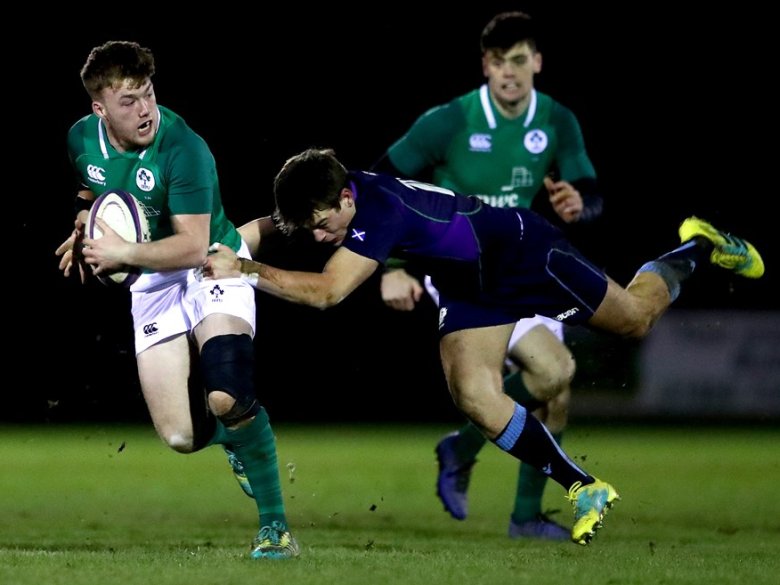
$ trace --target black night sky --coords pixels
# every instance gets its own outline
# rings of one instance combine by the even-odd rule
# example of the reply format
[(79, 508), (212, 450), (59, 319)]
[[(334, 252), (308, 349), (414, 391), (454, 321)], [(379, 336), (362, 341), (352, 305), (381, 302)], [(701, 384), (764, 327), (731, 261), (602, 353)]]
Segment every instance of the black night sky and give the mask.
[[(154, 50), (157, 61), (157, 100), (183, 116), (209, 143), (218, 163), (225, 207), (236, 225), (271, 211), (271, 180), (285, 158), (308, 146), (331, 146), (349, 168), (368, 167), (424, 110), (481, 84), (478, 38), (482, 27), (497, 10), (526, 9), (546, 27), (539, 44), (545, 63), (535, 85), (576, 112), (605, 195), (605, 216), (577, 242), (615, 279), (625, 284), (640, 264), (674, 247), (678, 222), (693, 213), (751, 240), (765, 256), (767, 276), (758, 282), (726, 278), (708, 271), (682, 293), (680, 307), (780, 310), (774, 219), (778, 202), (776, 92), (777, 52), (772, 18), (741, 3), (729, 11), (684, 12), (654, 3), (630, 3), (614, 11), (579, 4), (486, 2), (417, 14), (408, 8), (351, 10), (297, 6), (196, 13), (191, 24), (157, 15), (78, 15), (54, 32), (27, 35), (27, 41), (6, 46), (5, 115), (13, 248), (7, 253), (6, 321), (23, 334), (6, 340), (18, 370), (3, 417), (11, 420), (130, 419), (147, 417), (135, 380), (127, 292), (61, 278), (53, 251), (69, 232), (74, 192), (65, 150), (66, 131), (90, 106), (77, 74), (91, 47), (110, 39), (136, 40)], [(373, 280), (342, 305), (324, 313), (258, 296), (258, 389), (273, 417), (285, 420), (316, 418), (459, 420), (439, 376), (430, 305), (413, 314), (396, 314), (382, 306)], [(316, 269), (327, 255), (303, 245), (300, 251), (269, 251), (279, 264)]]

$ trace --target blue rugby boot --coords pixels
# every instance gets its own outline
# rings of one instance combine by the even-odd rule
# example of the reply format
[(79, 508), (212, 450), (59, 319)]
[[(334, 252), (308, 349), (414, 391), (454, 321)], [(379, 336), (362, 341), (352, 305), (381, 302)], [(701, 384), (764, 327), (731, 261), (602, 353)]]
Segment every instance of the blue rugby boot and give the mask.
[(534, 518), (521, 522), (517, 522), (510, 517), (508, 536), (513, 539), (520, 538), (533, 538), (558, 541), (569, 540), (571, 531), (567, 528), (555, 522), (546, 515), (541, 513)]
[(445, 509), (455, 519), (464, 520), (468, 512), (468, 503), (467, 492), (470, 480), (472, 468), (477, 460), (472, 460), (464, 463), (458, 460), (455, 449), (458, 438), (458, 432), (456, 431), (445, 436), (437, 445), (435, 450), (439, 467), (437, 482), (437, 494)]

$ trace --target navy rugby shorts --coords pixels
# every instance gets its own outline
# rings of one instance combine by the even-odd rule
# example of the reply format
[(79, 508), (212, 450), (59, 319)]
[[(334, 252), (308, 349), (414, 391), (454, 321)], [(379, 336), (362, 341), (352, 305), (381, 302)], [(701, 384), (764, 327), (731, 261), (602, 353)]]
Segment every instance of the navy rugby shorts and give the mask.
[(443, 336), (453, 331), (512, 323), (539, 314), (569, 325), (577, 325), (587, 322), (599, 306), (606, 294), (608, 281), (604, 272), (587, 259), (565, 238), (560, 230), (535, 214), (526, 210), (516, 210), (519, 221), (518, 236), (508, 246), (505, 239), (500, 251), (483, 253), (482, 291), (475, 295), (460, 296), (457, 289), (439, 288), (439, 335)]

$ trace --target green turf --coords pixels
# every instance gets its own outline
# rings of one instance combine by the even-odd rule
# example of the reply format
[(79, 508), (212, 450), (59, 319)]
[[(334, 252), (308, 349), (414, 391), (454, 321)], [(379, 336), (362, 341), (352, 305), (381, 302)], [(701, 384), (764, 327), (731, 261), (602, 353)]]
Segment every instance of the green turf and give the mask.
[[(506, 533), (516, 480), (516, 462), (491, 445), (484, 449), (472, 477), (470, 516), (464, 523), (449, 519), (434, 496), (435, 462), (432, 449), (445, 428), (438, 426), (397, 427), (276, 425), (280, 463), (290, 522), (303, 550), (300, 559), (282, 562), (249, 560), (245, 554), (257, 529), (254, 505), (240, 490), (219, 447), (184, 457), (166, 449), (148, 426), (0, 426), (0, 585), (134, 585), (361, 584), (592, 584), (725, 584), (754, 585), (778, 583), (780, 560), (780, 429), (587, 427), (577, 423), (565, 436), (565, 448), (592, 473), (615, 484), (623, 498), (606, 518), (605, 526), (590, 546), (508, 539)], [(569, 525), (572, 513), (562, 488), (551, 483), (544, 505), (562, 510), (556, 518)]]

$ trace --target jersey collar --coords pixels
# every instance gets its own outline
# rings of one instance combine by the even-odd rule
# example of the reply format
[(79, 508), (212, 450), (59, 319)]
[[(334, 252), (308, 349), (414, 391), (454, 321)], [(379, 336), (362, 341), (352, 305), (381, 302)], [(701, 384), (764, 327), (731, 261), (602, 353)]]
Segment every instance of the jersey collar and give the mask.
[[(496, 116), (494, 111), (492, 102), (490, 98), (487, 84), (483, 84), (479, 89), (481, 103), (486, 120), (490, 129), (494, 129), (497, 127)], [(535, 89), (532, 89), (528, 106), (523, 126), (528, 128), (534, 119), (537, 107), (537, 94)]]

